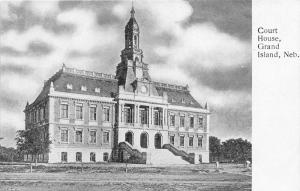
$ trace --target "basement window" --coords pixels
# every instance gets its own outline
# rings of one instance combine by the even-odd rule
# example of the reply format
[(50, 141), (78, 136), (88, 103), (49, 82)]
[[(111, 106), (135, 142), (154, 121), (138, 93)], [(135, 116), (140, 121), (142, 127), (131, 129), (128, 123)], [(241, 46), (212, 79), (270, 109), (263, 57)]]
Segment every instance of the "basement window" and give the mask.
[(81, 91), (87, 91), (87, 87), (85, 86), (81, 86)]
[(73, 89), (73, 88), (72, 84), (67, 84), (67, 89)]

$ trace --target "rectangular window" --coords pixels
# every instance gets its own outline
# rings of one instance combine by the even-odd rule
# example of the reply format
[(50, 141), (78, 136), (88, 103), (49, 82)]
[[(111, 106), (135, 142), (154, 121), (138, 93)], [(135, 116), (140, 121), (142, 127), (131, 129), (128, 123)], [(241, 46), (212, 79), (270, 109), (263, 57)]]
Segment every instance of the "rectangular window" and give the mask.
[(96, 131), (90, 131), (90, 143), (91, 143), (95, 144), (96, 142)]
[(68, 130), (64, 129), (62, 129), (61, 132), (61, 142), (68, 142)]
[(190, 117), (190, 128), (194, 128), (194, 117)]
[(96, 119), (96, 112), (97, 108), (95, 107), (90, 107), (90, 109), (89, 116), (91, 121), (95, 121)]
[(200, 116), (199, 119), (199, 127), (202, 128), (203, 128), (203, 116)]
[(198, 138), (198, 147), (202, 147), (203, 145), (202, 141), (203, 143), (203, 137), (201, 136), (199, 137)]
[(43, 119), (46, 119), (46, 105), (43, 109)]
[(184, 127), (185, 123), (184, 125), (185, 121), (185, 117), (184, 116), (180, 116), (180, 127)]
[(124, 116), (125, 120), (125, 123), (132, 123), (133, 121), (132, 120), (132, 116), (133, 116), (131, 107), (126, 107), (124, 108), (125, 110)]
[(110, 111), (109, 107), (105, 107), (104, 106), (103, 111), (104, 118), (103, 118), (105, 122), (109, 122), (110, 120), (109, 121), (110, 117)]
[(170, 136), (170, 144), (174, 145), (175, 141), (175, 136)]
[(61, 162), (68, 162), (67, 156), (67, 152), (61, 152)]
[(95, 161), (96, 157), (96, 156), (94, 152), (91, 152), (90, 155), (90, 162), (95, 162), (96, 160)]
[(38, 110), (37, 108), (36, 113), (37, 118), (35, 119), (37, 119), (36, 122), (39, 122), (40, 121), (40, 117), (39, 108)]
[(180, 146), (184, 146), (184, 136), (180, 136)]
[(76, 130), (75, 137), (75, 142), (80, 143), (82, 142), (82, 130)]
[(82, 120), (83, 118), (83, 106), (81, 105), (76, 105), (76, 119)]
[(66, 104), (61, 104), (61, 118), (68, 118), (68, 105)]
[(82, 160), (82, 153), (80, 152), (76, 152), (76, 162), (81, 162)]
[(170, 115), (170, 126), (175, 126), (175, 115)]
[(147, 124), (148, 123), (148, 119), (147, 121), (148, 118), (147, 115), (148, 113), (146, 108), (140, 108), (140, 118), (141, 124)]
[(193, 145), (193, 137), (189, 137), (189, 146), (192, 147)]
[(103, 135), (103, 143), (109, 143), (109, 132), (104, 132)]
[(159, 125), (159, 111), (158, 110), (154, 110), (154, 125)]
[(40, 111), (40, 119), (43, 120), (44, 120), (44, 108), (41, 108)]

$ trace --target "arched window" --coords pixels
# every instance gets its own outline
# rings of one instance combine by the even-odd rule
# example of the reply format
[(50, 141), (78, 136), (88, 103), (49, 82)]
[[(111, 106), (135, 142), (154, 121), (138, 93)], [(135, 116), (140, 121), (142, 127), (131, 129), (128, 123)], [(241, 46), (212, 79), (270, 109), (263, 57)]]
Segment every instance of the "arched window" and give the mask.
[(134, 36), (134, 46), (137, 46), (137, 36)]
[(148, 148), (148, 137), (147, 133), (142, 133), (140, 137), (140, 146), (143, 148)]

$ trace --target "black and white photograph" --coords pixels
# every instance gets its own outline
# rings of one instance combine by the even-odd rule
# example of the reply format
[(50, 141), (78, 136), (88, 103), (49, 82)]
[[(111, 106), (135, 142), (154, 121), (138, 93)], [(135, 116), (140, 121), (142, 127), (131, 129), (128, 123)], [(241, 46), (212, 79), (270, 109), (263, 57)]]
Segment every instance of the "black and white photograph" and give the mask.
[(95, 1), (26, 1), (1, 1), (0, 30), (0, 190), (65, 190), (182, 190), (229, 191), (252, 190), (252, 142), (252, 28), (252, 0), (137, 0)]

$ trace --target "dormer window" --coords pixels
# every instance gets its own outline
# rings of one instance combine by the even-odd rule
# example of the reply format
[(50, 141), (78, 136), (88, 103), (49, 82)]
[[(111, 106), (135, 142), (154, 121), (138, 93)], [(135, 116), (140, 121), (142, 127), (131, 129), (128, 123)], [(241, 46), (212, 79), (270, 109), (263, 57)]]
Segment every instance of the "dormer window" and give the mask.
[(87, 91), (87, 87), (85, 86), (81, 86), (81, 91)]
[(181, 103), (185, 103), (185, 101), (183, 97), (181, 100)]
[(73, 89), (73, 88), (72, 84), (67, 84), (67, 89), (71, 89), (69, 90)]
[(100, 88), (95, 88), (95, 92), (98, 93), (100, 93)]

